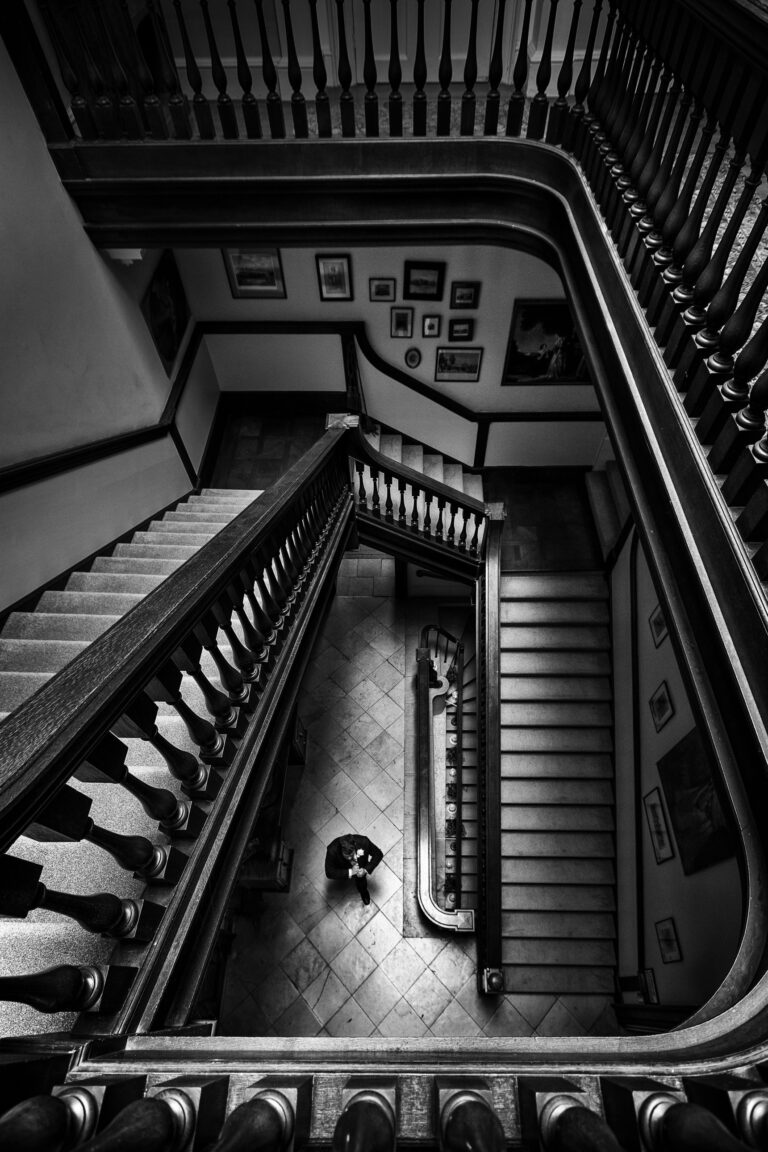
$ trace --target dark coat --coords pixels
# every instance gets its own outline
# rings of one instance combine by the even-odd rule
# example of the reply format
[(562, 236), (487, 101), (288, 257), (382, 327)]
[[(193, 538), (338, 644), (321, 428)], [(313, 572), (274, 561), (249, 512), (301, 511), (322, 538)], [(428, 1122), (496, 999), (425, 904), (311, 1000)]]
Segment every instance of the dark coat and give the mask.
[[(325, 861), (325, 872), (328, 879), (340, 880), (349, 878), (350, 865), (343, 855), (339, 836), (328, 845)], [(363, 855), (358, 858), (358, 864), (370, 874), (383, 858), (383, 853), (367, 836), (354, 834), (353, 838), (356, 849), (363, 849)]]

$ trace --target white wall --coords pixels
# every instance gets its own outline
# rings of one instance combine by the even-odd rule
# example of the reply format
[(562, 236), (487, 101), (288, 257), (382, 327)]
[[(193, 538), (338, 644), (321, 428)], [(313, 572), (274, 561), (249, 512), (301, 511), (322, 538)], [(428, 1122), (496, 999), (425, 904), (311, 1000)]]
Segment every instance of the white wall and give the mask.
[(339, 391), (345, 399), (345, 379), (340, 335), (336, 334), (243, 334), (232, 335), (206, 334), (205, 341), (221, 391), (304, 391), (308, 392)]
[(63, 188), (4, 47), (0, 43), (0, 134), (3, 140), (3, 161), (0, 167), (1, 242), (4, 274), (0, 280), (0, 377), (3, 393), (3, 419), (0, 431), (0, 463), (4, 466), (155, 423), (161, 413), (170, 385), (134, 297), (119, 280), (110, 261), (99, 255), (86, 236), (77, 212)]
[(202, 340), (189, 375), (176, 412), (176, 424), (193, 466), (199, 471), (215, 415), (219, 397), (218, 382), (205, 340)]
[(582, 422), (560, 422), (556, 421), (534, 422), (498, 422), (490, 426), (485, 462), (486, 466), (510, 466), (529, 467), (540, 466), (592, 466), (597, 456), (606, 430), (601, 420)]

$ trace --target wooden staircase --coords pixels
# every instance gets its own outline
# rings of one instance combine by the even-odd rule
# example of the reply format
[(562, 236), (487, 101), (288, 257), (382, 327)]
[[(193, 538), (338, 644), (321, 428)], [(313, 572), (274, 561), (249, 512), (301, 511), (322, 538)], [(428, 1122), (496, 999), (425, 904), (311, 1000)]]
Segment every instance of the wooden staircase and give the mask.
[(614, 838), (611, 680), (608, 593), (602, 572), (502, 574), (500, 614), (501, 722), (502, 950), (506, 992), (611, 994), (614, 989), (615, 941)]
[(482, 474), (469, 471), (459, 462), (446, 460), (444, 456), (425, 447), (421, 444), (406, 439), (398, 432), (384, 430), (379, 425), (366, 433), (366, 438), (374, 449), (395, 461), (424, 474), (427, 478), (449, 486), (480, 501), (484, 499), (483, 493)]

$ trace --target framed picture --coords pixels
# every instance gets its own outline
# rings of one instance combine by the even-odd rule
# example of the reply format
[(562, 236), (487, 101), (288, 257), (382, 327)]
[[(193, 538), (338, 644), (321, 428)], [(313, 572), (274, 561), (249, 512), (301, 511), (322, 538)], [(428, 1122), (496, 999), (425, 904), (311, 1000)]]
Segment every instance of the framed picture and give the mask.
[(353, 300), (351, 277), (351, 263), (349, 255), (343, 254), (317, 254), (316, 259), (320, 298), (325, 301), (342, 300)]
[(474, 318), (450, 318), (448, 336), (449, 342), (467, 342), (474, 340), (474, 333), (475, 323)]
[(654, 923), (662, 962), (666, 964), (681, 961), (682, 955), (673, 917), (669, 917)]
[(411, 369), (417, 368), (421, 362), (421, 353), (419, 349), (415, 347), (410, 347), (405, 354), (405, 364)]
[(649, 704), (656, 731), (659, 732), (674, 715), (674, 707), (666, 680), (662, 681), (649, 700)]
[(645, 813), (657, 865), (674, 857), (674, 848), (669, 833), (659, 787), (653, 789), (643, 797)]
[(453, 309), (474, 309), (478, 307), (481, 283), (477, 281), (455, 281), (451, 284), (450, 307)]
[(391, 318), (390, 335), (394, 338), (411, 338), (413, 334), (413, 318), (414, 312), (413, 308), (407, 307), (393, 307), (391, 310)]
[(684, 874), (688, 875), (700, 871), (734, 855), (735, 845), (733, 833), (717, 794), (712, 763), (698, 730), (694, 728), (658, 761), (657, 767)]
[(155, 269), (141, 303), (141, 309), (165, 371), (169, 376), (181, 346), (190, 317), (190, 312), (185, 292), (173, 253), (170, 249), (165, 249)]
[(264, 298), (286, 298), (286, 293), (279, 250), (274, 248), (236, 248), (223, 250), (223, 257), (233, 297)]
[(666, 622), (660, 606), (657, 604), (649, 616), (649, 625), (655, 648), (659, 647), (668, 634)]
[(515, 301), (502, 385), (508, 385), (531, 380), (572, 381), (588, 381), (586, 364), (567, 302), (563, 300), (528, 299)]
[(432, 337), (436, 338), (440, 336), (441, 326), (441, 317), (438, 315), (425, 315), (423, 318), (423, 337)]
[(435, 382), (475, 382), (479, 379), (483, 348), (439, 347), (436, 353)]
[(654, 969), (652, 968), (645, 968), (640, 971), (639, 975), (640, 987), (642, 996), (644, 1003), (653, 1004), (659, 1004), (659, 999)]
[(405, 261), (403, 298), (407, 300), (442, 300), (443, 294), (446, 262)]
[(369, 278), (369, 300), (375, 302), (391, 302), (395, 300), (396, 292), (396, 282), (395, 278)]

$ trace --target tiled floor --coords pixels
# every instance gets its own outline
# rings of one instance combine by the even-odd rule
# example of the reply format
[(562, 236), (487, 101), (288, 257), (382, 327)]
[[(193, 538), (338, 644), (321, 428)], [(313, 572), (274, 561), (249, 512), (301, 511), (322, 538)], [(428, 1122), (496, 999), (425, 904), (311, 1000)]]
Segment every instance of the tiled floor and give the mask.
[[(512, 1036), (611, 1033), (617, 1031), (608, 1000), (598, 997), (530, 995), (489, 999), (477, 995), (474, 937), (403, 935), (403, 841), (406, 768), (403, 745), (405, 692), (411, 678), (406, 669), (404, 606), (393, 599), (394, 561), (374, 554), (351, 554), (342, 564), (337, 595), (302, 688), (299, 710), (308, 731), (308, 754), (284, 837), (296, 850), (291, 892), (264, 895), (257, 915), (236, 917), (234, 947), (228, 963), (219, 1032), (232, 1035), (329, 1036)], [(371, 905), (364, 907), (352, 882), (329, 882), (324, 875), (325, 848), (331, 838), (350, 830), (367, 834), (386, 854), (370, 880)]]

